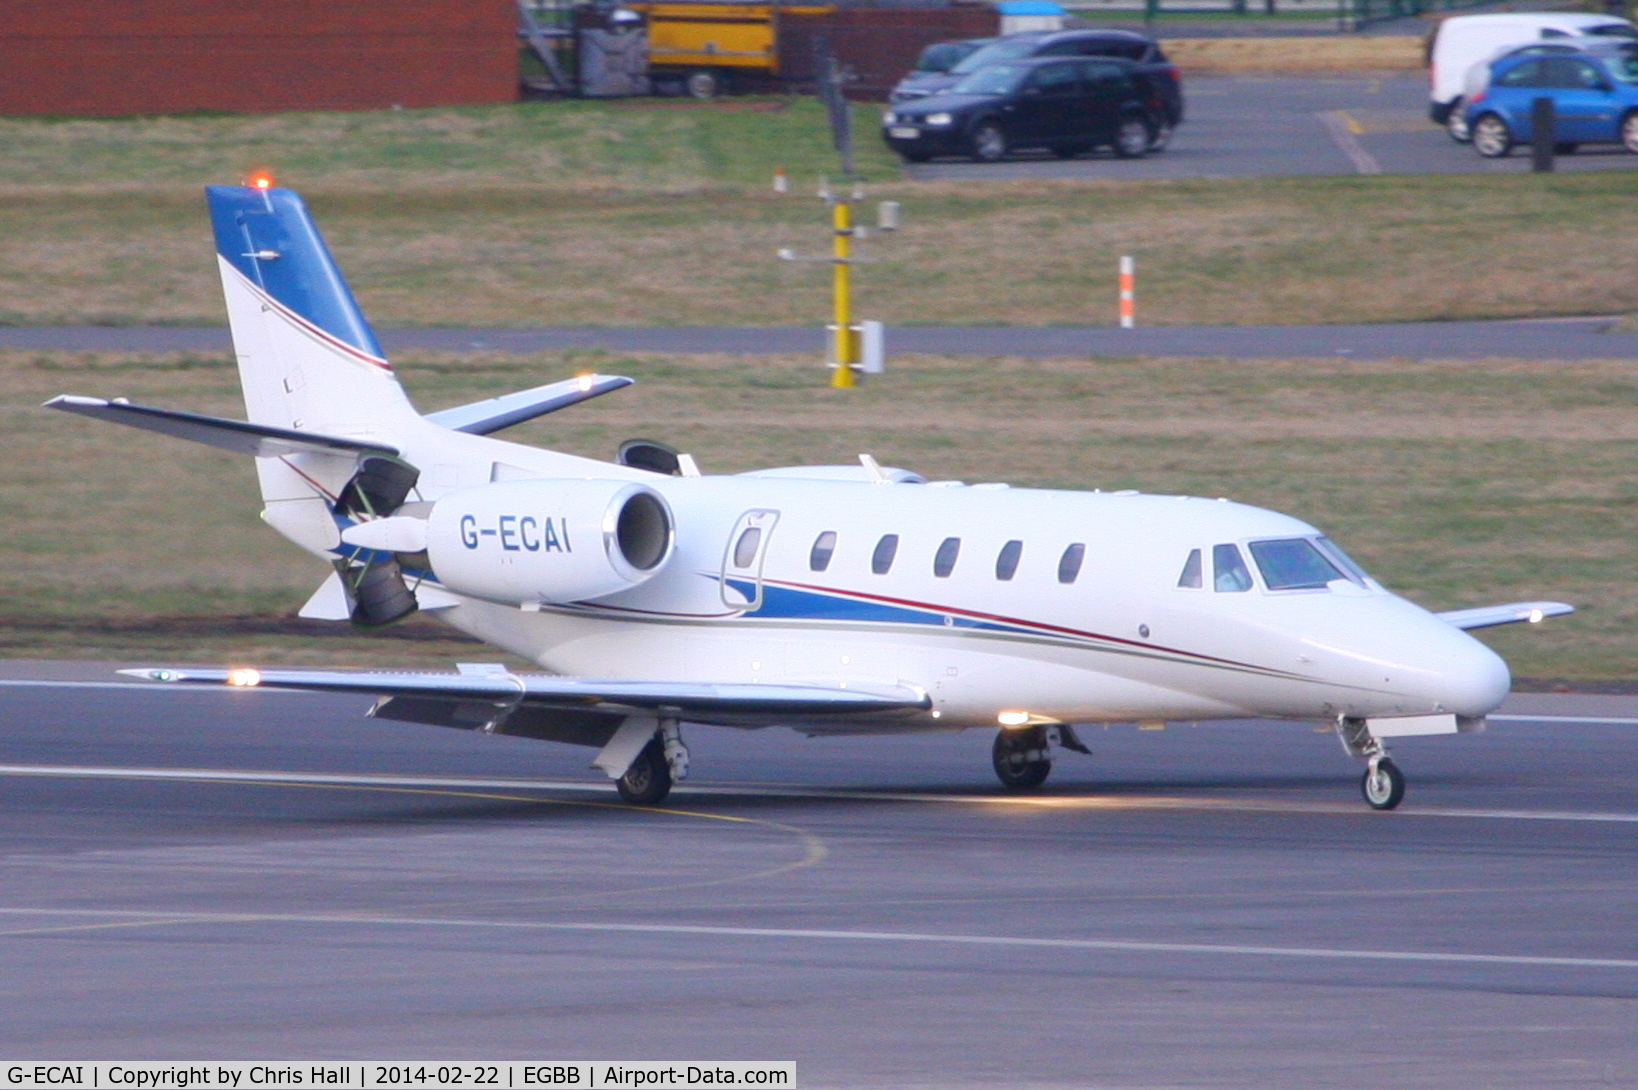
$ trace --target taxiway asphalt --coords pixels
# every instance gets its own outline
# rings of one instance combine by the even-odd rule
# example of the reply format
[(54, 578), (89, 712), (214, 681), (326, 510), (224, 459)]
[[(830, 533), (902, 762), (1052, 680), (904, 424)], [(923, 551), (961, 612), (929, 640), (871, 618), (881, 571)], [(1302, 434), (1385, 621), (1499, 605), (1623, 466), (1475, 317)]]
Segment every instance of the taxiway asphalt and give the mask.
[[(1512, 358), (1551, 360), (1638, 358), (1638, 335), (1612, 331), (1616, 317), (1393, 323), (1366, 325), (1142, 327), (1130, 330), (1089, 326), (1009, 327), (892, 327), (886, 331), (887, 352), (1049, 358), (1144, 356), (1253, 359), (1306, 357), (1459, 359)], [(634, 352), (761, 354), (824, 351), (826, 333), (817, 327), (562, 327), (529, 329), (433, 327), (380, 329), (377, 335), (389, 354), (418, 350), (462, 352), (487, 351), (524, 354), (573, 348)], [(231, 340), (225, 327), (128, 326), (124, 327), (0, 327), (0, 349), (161, 352), (231, 352)]]
[(1401, 740), (1394, 750), (1411, 783), (1405, 806), (1391, 815), (1366, 811), (1337, 740), (1307, 724), (1244, 723), (1085, 730), (1095, 758), (1065, 754), (1042, 793), (1010, 798), (990, 779), (987, 733), (808, 740), (787, 731), (690, 730), (695, 776), (659, 811), (626, 809), (587, 767), (588, 750), (363, 719), (367, 699), (127, 684), (105, 665), (6, 663), (0, 681), (0, 1050), (11, 1057), (796, 1059), (801, 1086), (894, 1087), (1546, 1087), (1638, 1084), (1638, 697), (1515, 695), (1486, 735)]

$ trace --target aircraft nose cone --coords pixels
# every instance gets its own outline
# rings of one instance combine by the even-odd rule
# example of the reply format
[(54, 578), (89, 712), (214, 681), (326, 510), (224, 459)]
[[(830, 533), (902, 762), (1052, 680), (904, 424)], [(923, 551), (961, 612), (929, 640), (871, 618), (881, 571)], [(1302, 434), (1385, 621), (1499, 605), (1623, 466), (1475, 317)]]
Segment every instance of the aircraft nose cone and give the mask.
[(1504, 660), (1489, 647), (1460, 630), (1451, 630), (1453, 638), (1445, 651), (1437, 698), (1447, 711), (1466, 716), (1478, 716), (1486, 714), (1499, 706), (1510, 690), (1510, 671)]

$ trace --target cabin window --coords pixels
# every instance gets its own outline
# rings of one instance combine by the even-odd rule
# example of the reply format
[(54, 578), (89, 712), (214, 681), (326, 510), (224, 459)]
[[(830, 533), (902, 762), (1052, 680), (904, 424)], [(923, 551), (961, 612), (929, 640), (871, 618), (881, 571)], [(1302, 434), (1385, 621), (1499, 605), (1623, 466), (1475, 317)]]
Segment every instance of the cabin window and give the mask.
[(1242, 592), (1250, 590), (1253, 585), (1253, 580), (1236, 545), (1232, 544), (1220, 544), (1213, 547), (1214, 589), (1219, 592)]
[(819, 534), (814, 543), (810, 552), (810, 569), (815, 572), (823, 572), (827, 570), (833, 556), (836, 547), (837, 535), (835, 531), (826, 531)]
[(1344, 577), (1334, 564), (1324, 556), (1311, 540), (1299, 538), (1251, 543), (1249, 548), (1268, 590), (1324, 589), (1332, 581)]
[(871, 565), (873, 573), (879, 575), (887, 574), (893, 564), (899, 542), (899, 535), (893, 534), (886, 534), (881, 537), (873, 551)]
[(1021, 540), (1010, 540), (1004, 544), (998, 555), (995, 568), (996, 578), (1002, 581), (1009, 581), (1014, 577), (1022, 554), (1023, 544)]
[(744, 569), (750, 567), (755, 559), (763, 531), (758, 527), (750, 527), (743, 531), (735, 545), (733, 552), (733, 563), (736, 568)]
[(1190, 551), (1177, 584), (1178, 588), (1195, 589), (1201, 589), (1203, 585), (1203, 574), (1202, 551), (1197, 548)]
[(1068, 546), (1061, 556), (1058, 568), (1058, 579), (1061, 584), (1074, 584), (1079, 574), (1084, 560), (1085, 548), (1084, 543), (1075, 543)]
[(948, 537), (942, 541), (935, 554), (933, 568), (935, 577), (946, 578), (950, 576), (957, 561), (960, 551), (961, 539), (956, 537)]

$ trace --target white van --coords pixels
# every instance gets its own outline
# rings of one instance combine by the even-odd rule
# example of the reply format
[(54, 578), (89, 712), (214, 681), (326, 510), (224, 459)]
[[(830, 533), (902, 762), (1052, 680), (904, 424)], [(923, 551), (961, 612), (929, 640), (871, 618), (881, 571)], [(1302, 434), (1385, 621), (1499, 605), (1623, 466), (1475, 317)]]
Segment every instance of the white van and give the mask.
[(1638, 38), (1638, 29), (1629, 21), (1613, 16), (1566, 12), (1534, 12), (1453, 16), (1442, 21), (1436, 29), (1428, 50), (1431, 92), (1430, 116), (1436, 124), (1449, 126), (1452, 137), (1462, 142), (1467, 139), (1461, 108), (1470, 69), (1487, 63), (1509, 50), (1535, 42), (1598, 38)]

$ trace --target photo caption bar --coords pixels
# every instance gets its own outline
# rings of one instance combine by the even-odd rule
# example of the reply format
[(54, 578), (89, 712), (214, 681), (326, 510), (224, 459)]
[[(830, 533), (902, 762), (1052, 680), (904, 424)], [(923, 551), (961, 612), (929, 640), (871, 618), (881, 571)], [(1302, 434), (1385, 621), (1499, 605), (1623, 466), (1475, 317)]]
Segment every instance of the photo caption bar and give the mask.
[(337, 1088), (341, 1090), (524, 1090), (535, 1087), (582, 1090), (694, 1087), (796, 1087), (795, 1061), (518, 1061), (496, 1062), (412, 1061), (148, 1062), (9, 1062), (0, 1063), (0, 1090), (196, 1090), (263, 1090), (267, 1088)]

